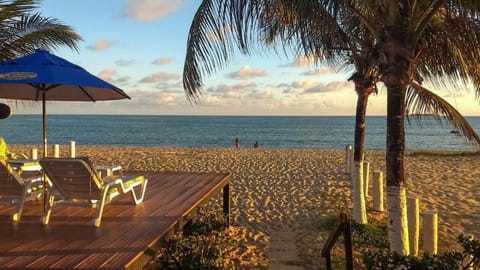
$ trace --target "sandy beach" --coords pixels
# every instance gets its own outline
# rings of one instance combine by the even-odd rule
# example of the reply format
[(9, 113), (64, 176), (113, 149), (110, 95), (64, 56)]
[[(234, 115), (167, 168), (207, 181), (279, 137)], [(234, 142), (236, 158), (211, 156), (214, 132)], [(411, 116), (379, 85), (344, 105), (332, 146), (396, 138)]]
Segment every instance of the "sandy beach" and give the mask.
[[(232, 235), (241, 242), (234, 257), (246, 268), (255, 268), (261, 266), (268, 266), (271, 262), (273, 252), (271, 248), (272, 237), (281, 233), (287, 233), (293, 237), (298, 253), (298, 264), (307, 268), (314, 268), (323, 263), (319, 251), (316, 259), (309, 259), (308, 254), (314, 254), (323, 244), (323, 237), (313, 232), (314, 225), (326, 216), (330, 216), (351, 208), (351, 183), (349, 177), (344, 174), (344, 151), (338, 150), (291, 149), (215, 148), (126, 147), (89, 147), (77, 145), (77, 156), (88, 156), (97, 164), (121, 164), (125, 170), (181, 171), (186, 172), (231, 172)], [(407, 185), (407, 196), (419, 197), (421, 213), (427, 210), (439, 211), (439, 251), (454, 249), (456, 236), (461, 233), (469, 233), (480, 239), (480, 156), (407, 156), (405, 162)], [(371, 171), (385, 171), (384, 151), (366, 151), (365, 160), (371, 163)], [(32, 147), (38, 148), (41, 157), (41, 146), (11, 146), (11, 151), (29, 153)], [(61, 156), (67, 156), (68, 146), (61, 146)], [(371, 196), (367, 201), (367, 207), (372, 208)], [(220, 197), (211, 203), (220, 204)]]

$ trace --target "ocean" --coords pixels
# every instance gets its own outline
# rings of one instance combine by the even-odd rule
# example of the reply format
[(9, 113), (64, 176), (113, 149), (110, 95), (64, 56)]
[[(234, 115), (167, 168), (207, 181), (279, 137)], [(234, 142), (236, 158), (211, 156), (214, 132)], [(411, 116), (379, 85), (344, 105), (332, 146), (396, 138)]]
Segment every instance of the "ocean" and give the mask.
[[(132, 146), (216, 147), (234, 147), (235, 138), (239, 137), (241, 147), (252, 147), (256, 141), (261, 147), (278, 148), (344, 149), (345, 145), (353, 144), (354, 124), (354, 116), (144, 116), (110, 115), (47, 115), (48, 144), (67, 145), (71, 140), (76, 141), (77, 145)], [(440, 124), (433, 118), (427, 117), (419, 122), (414, 119), (406, 127), (406, 150), (477, 150), (475, 146), (469, 144), (461, 137), (451, 132), (451, 127), (447, 124)], [(14, 115), (7, 119), (0, 120), (0, 136), (4, 137), (8, 144), (25, 144), (42, 145), (42, 115)], [(385, 149), (386, 116), (367, 116), (365, 149), (378, 150)], [(480, 117), (466, 117), (476, 131), (480, 133)]]

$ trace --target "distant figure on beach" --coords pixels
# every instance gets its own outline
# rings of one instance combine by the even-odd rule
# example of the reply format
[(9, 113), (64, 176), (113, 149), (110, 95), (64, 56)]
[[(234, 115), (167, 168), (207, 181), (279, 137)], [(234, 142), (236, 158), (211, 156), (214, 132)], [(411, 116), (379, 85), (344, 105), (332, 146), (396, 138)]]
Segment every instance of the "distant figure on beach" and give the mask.
[(259, 148), (259, 144), (257, 140), (254, 145), (254, 148)]
[(240, 141), (238, 137), (235, 139), (235, 147), (238, 148), (240, 147)]

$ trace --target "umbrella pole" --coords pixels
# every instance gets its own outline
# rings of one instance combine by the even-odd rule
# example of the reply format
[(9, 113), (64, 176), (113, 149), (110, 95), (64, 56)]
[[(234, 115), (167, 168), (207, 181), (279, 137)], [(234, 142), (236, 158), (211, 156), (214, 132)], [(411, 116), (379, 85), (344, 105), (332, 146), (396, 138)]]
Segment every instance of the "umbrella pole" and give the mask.
[[(48, 157), (47, 135), (46, 124), (46, 93), (44, 90), (42, 93), (42, 113), (43, 119), (42, 117), (43, 123), (43, 156), (44, 158)], [(44, 198), (43, 202), (44, 210), (44, 214), (46, 213), (46, 209), (48, 197), (48, 183), (45, 172), (46, 171), (42, 170), (42, 176), (44, 181), (43, 186), (44, 184)]]
[(43, 147), (44, 153), (43, 151), (43, 156), (45, 159), (48, 155), (47, 143), (47, 139), (46, 120), (46, 94), (44, 91), (42, 94), (42, 106), (43, 124)]

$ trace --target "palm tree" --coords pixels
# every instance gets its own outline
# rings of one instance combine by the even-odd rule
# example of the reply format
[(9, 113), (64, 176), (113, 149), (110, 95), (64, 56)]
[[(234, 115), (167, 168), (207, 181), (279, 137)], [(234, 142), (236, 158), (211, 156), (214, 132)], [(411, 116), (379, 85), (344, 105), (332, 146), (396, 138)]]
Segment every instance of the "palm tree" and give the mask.
[[(411, 1), (401, 0), (399, 1), (349, 1), (345, 7), (357, 17), (376, 41), (376, 60), (378, 64), (380, 80), (387, 86), (387, 152), (386, 156), (387, 186), (387, 209), (389, 210), (390, 238), (391, 249), (401, 254), (408, 254), (408, 232), (406, 228), (404, 161), (405, 138), (404, 133), (405, 103), (408, 87), (412, 82), (421, 81), (425, 77), (440, 83), (449, 82), (453, 85), (458, 85), (460, 81), (466, 84), (471, 80), (475, 85), (477, 93), (480, 90), (478, 64), (480, 53), (472, 44), (479, 44), (480, 38), (479, 17), (480, 1), (449, 1), (445, 0), (417, 1), (411, 4)], [(439, 57), (433, 59), (432, 54)]]
[[(301, 49), (305, 55), (317, 55), (325, 64), (329, 64), (326, 58), (333, 54), (344, 58), (344, 68), (352, 70), (352, 75), (348, 80), (354, 81), (357, 97), (354, 148), (354, 155), (355, 167), (353, 176), (354, 190), (354, 217), (357, 222), (366, 223), (365, 203), (362, 195), (363, 189), (362, 169), (365, 134), (365, 119), (368, 97), (373, 93), (377, 93), (376, 83), (381, 79), (376, 61), (375, 39), (361, 23), (357, 16), (348, 10), (327, 11), (328, 7), (317, 1), (309, 1), (300, 4), (296, 1), (279, 1), (281, 8), (275, 7), (275, 11), (267, 14), (274, 14), (278, 19), (268, 17), (263, 27), (270, 30), (270, 41), (275, 40), (272, 36), (281, 35), (278, 39), (288, 47), (301, 43)], [(417, 76), (414, 80), (410, 81), (407, 87), (408, 99), (404, 100), (407, 111), (418, 117), (434, 114), (441, 121), (440, 115), (448, 121), (465, 137), (473, 143), (480, 144), (480, 139), (466, 119), (452, 106), (436, 94), (421, 86), (421, 76)], [(430, 32), (424, 35), (429, 38), (437, 36), (434, 40), (437, 44), (430, 49), (438, 51), (437, 47), (445, 47), (444, 39), (440, 38), (443, 33), (441, 29), (450, 26), (444, 23), (438, 23), (430, 28)], [(427, 70), (426, 65), (442, 56), (434, 52), (426, 56), (420, 67)], [(332, 18), (336, 14), (336, 18), (340, 18), (341, 24)], [(326, 48), (325, 44), (335, 44)], [(450, 52), (439, 51), (444, 55)]]
[(82, 40), (80, 36), (70, 27), (53, 18), (43, 16), (39, 13), (32, 13), (39, 6), (40, 0), (16, 0), (12, 1), (0, 0), (0, 61), (13, 58), (30, 53), (40, 47), (47, 49), (55, 49), (61, 46), (66, 46), (78, 51), (77, 42)]
[[(285, 1), (230, 1), (202, 1), (192, 24), (187, 49), (187, 54), (184, 71), (184, 86), (188, 97), (196, 102), (201, 89), (202, 75), (209, 74), (226, 65), (236, 45), (244, 53), (250, 53), (251, 44), (268, 44), (277, 40), (293, 47), (315, 55), (318, 61), (337, 66), (343, 62), (350, 63), (354, 66), (354, 72), (350, 78), (354, 83), (358, 97), (355, 136), (355, 161), (360, 163), (363, 153), (364, 129), (366, 107), (368, 96), (376, 90), (376, 83), (379, 79), (385, 82), (383, 65), (379, 65), (378, 35), (371, 30), (378, 26), (366, 22), (375, 22), (376, 15), (380, 21), (386, 15), (372, 11), (379, 1), (364, 3), (360, 1)], [(452, 106), (420, 85), (423, 78), (419, 75), (405, 83), (405, 94), (408, 88), (409, 99), (393, 98), (388, 92), (387, 173), (387, 184), (396, 187), (395, 183), (403, 183), (403, 154), (404, 142), (392, 141), (404, 136), (403, 126), (404, 118), (393, 124), (391, 109), (393, 102), (401, 103), (400, 108), (404, 116), (406, 103), (414, 111), (442, 114), (457, 125), (467, 137), (478, 142), (478, 137), (468, 124)], [(424, 66), (417, 66), (415, 72), (430, 77), (441, 76), (441, 58), (427, 59)], [(389, 205), (389, 217), (393, 229), (400, 221), (398, 211), (393, 211), (393, 205)], [(400, 142), (401, 158), (390, 148)], [(222, 42), (213, 42), (207, 38), (213, 31)], [(433, 52), (450, 54), (458, 48), (454, 47)], [(397, 244), (393, 244), (392, 249), (407, 254)], [(432, 26), (431, 40), (434, 32), (448, 34)], [(397, 229), (398, 234), (391, 234), (391, 238), (402, 235), (402, 231)], [(401, 182), (395, 180), (399, 174), (402, 178)], [(433, 38), (438, 47), (441, 43)], [(434, 71), (428, 66), (434, 64)], [(228, 39), (230, 30), (233, 34)], [(450, 69), (455, 69), (453, 64)]]

